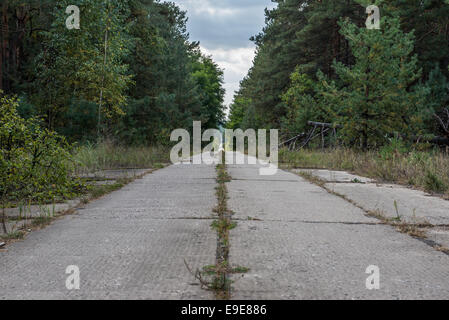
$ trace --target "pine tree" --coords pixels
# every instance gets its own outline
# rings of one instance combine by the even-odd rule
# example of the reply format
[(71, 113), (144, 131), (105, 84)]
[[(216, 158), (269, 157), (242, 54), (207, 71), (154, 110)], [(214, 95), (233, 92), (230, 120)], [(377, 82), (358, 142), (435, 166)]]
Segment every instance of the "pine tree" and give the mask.
[(412, 33), (401, 32), (399, 19), (395, 18), (383, 18), (382, 23), (382, 30), (369, 30), (365, 28), (360, 28), (347, 20), (341, 23), (342, 33), (349, 42), (356, 62), (353, 66), (347, 66), (340, 62), (334, 64), (335, 71), (341, 84), (340, 88), (329, 86), (327, 92), (336, 96), (340, 102), (338, 106), (332, 106), (329, 110), (339, 124), (343, 126), (342, 134), (347, 143), (358, 145), (365, 149), (383, 144), (389, 136), (395, 133), (406, 134), (413, 134), (414, 125), (423, 121), (417, 116), (420, 112), (417, 97), (417, 93), (410, 90), (410, 86), (421, 76), (421, 71), (418, 67), (418, 57), (412, 54), (414, 47), (414, 37)]
[(317, 71), (321, 70), (328, 75), (332, 74), (332, 63), (334, 59), (348, 63), (352, 62), (348, 43), (339, 33), (338, 21), (343, 16), (348, 16), (361, 23), (365, 16), (365, 9), (353, 0), (337, 0), (315, 1), (289, 0), (285, 1), (277, 1), (278, 7), (266, 13), (266, 20), (267, 24), (262, 33), (253, 38), (257, 46), (257, 53), (254, 64), (242, 86), (236, 99), (242, 98), (252, 102), (249, 106), (258, 114), (263, 114), (262, 121), (254, 121), (258, 126), (280, 128), (283, 119), (291, 111), (281, 98), (290, 85), (290, 76), (295, 70), (296, 66), (301, 66), (302, 72), (314, 77)]
[(428, 116), (426, 125), (429, 132), (439, 136), (449, 136), (449, 82), (438, 65), (430, 72), (429, 79), (425, 84), (426, 94), (425, 98), (426, 104), (431, 111), (431, 117)]
[(405, 1), (401, 0), (388, 0), (381, 4), (382, 14), (397, 17), (401, 20), (401, 27), (404, 32), (414, 32), (416, 39), (414, 52), (418, 55), (419, 65), (423, 70), (423, 76), (426, 80), (433, 69), (436, 63), (442, 68), (442, 72), (446, 74), (446, 69), (449, 63), (449, 30), (448, 26), (449, 6), (447, 1), (437, 0), (409, 0)]

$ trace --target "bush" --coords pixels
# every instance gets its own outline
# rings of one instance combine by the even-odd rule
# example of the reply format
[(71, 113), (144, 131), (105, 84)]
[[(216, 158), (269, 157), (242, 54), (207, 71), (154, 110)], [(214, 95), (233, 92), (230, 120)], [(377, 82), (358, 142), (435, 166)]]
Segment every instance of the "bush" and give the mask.
[(393, 138), (389, 140), (389, 144), (384, 145), (379, 151), (380, 157), (381, 155), (382, 160), (392, 160), (405, 154), (409, 151), (402, 139), (397, 138)]
[(38, 120), (34, 118), (26, 120), (20, 117), (17, 110), (18, 106), (17, 98), (4, 96), (0, 91), (0, 201), (3, 208), (9, 203), (25, 199), (33, 201), (53, 201), (71, 196), (83, 186), (70, 176), (72, 168), (70, 152), (70, 147), (64, 139), (53, 132), (41, 128)]

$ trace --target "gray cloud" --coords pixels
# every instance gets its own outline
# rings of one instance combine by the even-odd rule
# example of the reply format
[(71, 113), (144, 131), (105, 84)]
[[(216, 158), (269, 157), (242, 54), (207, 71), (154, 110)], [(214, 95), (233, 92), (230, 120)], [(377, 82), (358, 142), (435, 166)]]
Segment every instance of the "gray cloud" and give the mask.
[(191, 40), (200, 41), (202, 47), (204, 52), (213, 56), (214, 59), (225, 71), (226, 104), (230, 104), (234, 95), (234, 91), (238, 90), (239, 82), (246, 74), (252, 63), (255, 48), (253, 43), (248, 38), (259, 33), (262, 29), (264, 25), (264, 11), (266, 7), (273, 8), (274, 4), (269, 0), (174, 0), (182, 9), (187, 11), (189, 19), (188, 26), (188, 30), (190, 34)]

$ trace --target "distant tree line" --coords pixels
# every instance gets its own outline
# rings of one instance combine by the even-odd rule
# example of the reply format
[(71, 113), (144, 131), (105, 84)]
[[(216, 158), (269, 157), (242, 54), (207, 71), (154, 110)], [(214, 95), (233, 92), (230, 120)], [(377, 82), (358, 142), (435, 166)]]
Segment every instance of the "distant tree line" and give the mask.
[(266, 25), (261, 33), (252, 38), (257, 46), (257, 53), (252, 67), (243, 81), (231, 107), (229, 128), (277, 128), (287, 132), (300, 133), (307, 130), (308, 121), (326, 122), (340, 127), (338, 136), (341, 143), (366, 149), (381, 146), (395, 136), (410, 139), (428, 136), (440, 136), (449, 138), (449, 70), (449, 4), (442, 0), (393, 0), (375, 1), (381, 11), (381, 30), (368, 30), (364, 24), (367, 18), (366, 7), (373, 2), (358, 0), (272, 0), (279, 5), (274, 9), (266, 11)]
[[(169, 142), (170, 132), (176, 128), (191, 128), (193, 120), (201, 120), (204, 126), (212, 128), (218, 127), (224, 120), (224, 105), (223, 72), (211, 59), (200, 52), (199, 43), (190, 41), (186, 29), (187, 15), (173, 3), (154, 0), (3, 0), (0, 6), (1, 23), (0, 42), (0, 90), (7, 96), (15, 95), (19, 97), (18, 112), (24, 119), (39, 117), (46, 128), (66, 136), (69, 141), (96, 141), (100, 136), (131, 144), (156, 144)], [(79, 30), (66, 28), (66, 9), (70, 4), (80, 7), (81, 26)]]

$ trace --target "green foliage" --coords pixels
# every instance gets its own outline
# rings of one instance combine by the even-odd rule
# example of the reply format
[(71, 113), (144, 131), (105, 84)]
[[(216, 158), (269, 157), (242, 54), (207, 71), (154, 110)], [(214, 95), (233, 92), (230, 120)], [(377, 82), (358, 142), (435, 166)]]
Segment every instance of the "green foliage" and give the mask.
[(70, 148), (63, 138), (48, 130), (41, 128), (37, 120), (33, 118), (26, 120), (20, 117), (17, 112), (18, 102), (16, 98), (4, 96), (0, 93), (0, 201), (4, 207), (8, 202), (26, 199), (40, 201), (56, 200), (67, 197), (82, 187), (78, 182), (70, 177), (72, 166), (70, 162)]
[[(307, 122), (313, 120), (313, 121), (332, 122), (327, 111), (329, 100), (333, 97), (323, 93), (328, 89), (323, 86), (323, 82), (315, 82), (311, 77), (304, 73), (301, 73), (301, 68), (298, 67), (291, 76), (291, 85), (282, 98), (285, 103), (288, 107), (288, 112), (286, 117), (284, 120), (284, 126), (289, 132), (296, 133), (305, 132), (307, 129)], [(320, 77), (324, 76), (320, 73), (318, 73)]]
[(224, 123), (224, 112), (223, 107), (225, 90), (223, 88), (223, 71), (219, 68), (217, 64), (213, 62), (212, 58), (203, 56), (199, 51), (194, 58), (198, 59), (193, 63), (193, 70), (192, 77), (197, 86), (198, 93), (201, 103), (200, 121), (207, 128), (217, 128), (217, 126)]
[(448, 189), (448, 186), (434, 173), (430, 171), (429, 170), (426, 174), (425, 179), (425, 186), (426, 190), (430, 192), (443, 193)]
[[(259, 118), (249, 122), (261, 128), (283, 128), (283, 123), (287, 125), (289, 130), (294, 130), (295, 126), (291, 123), (296, 116), (297, 110), (290, 110), (293, 91), (288, 94), (291, 99), (286, 101), (285, 93), (290, 85), (290, 77), (297, 66), (301, 66), (300, 72), (314, 77), (319, 69), (328, 74), (332, 73), (331, 66), (334, 59), (342, 60), (347, 64), (350, 60), (350, 51), (342, 36), (338, 32), (338, 27), (337, 23), (342, 16), (348, 16), (360, 21), (365, 16), (363, 7), (353, 1), (317, 1), (289, 0), (283, 1), (275, 0), (278, 5), (275, 9), (266, 11), (266, 26), (260, 34), (252, 38), (257, 46), (257, 54), (254, 60), (254, 64), (247, 76), (241, 83), (240, 89), (235, 98), (236, 103), (241, 105), (241, 101), (250, 102), (245, 105), (249, 112), (242, 112), (237, 106), (231, 112), (231, 118), (235, 118), (233, 113), (246, 113), (250, 116)], [(283, 121), (285, 117), (289, 118), (287, 122)]]
[[(128, 26), (125, 20), (129, 14), (127, 5), (121, 1), (115, 0), (82, 0), (74, 1), (64, 0), (58, 2), (51, 13), (53, 22), (48, 31), (42, 32), (44, 37), (43, 49), (36, 59), (36, 72), (37, 78), (34, 84), (35, 88), (33, 100), (40, 108), (40, 114), (45, 114), (50, 128), (63, 127), (61, 116), (67, 111), (67, 106), (73, 98), (79, 99), (103, 105), (101, 112), (108, 117), (123, 114), (122, 107), (126, 100), (126, 92), (131, 82), (131, 77), (128, 73), (128, 66), (124, 64), (123, 59), (128, 53), (132, 43), (127, 35)], [(65, 12), (66, 6), (74, 4), (79, 6), (83, 17), (82, 30), (67, 30), (65, 23), (67, 16)]]
[(421, 76), (421, 72), (418, 68), (416, 55), (412, 56), (414, 39), (413, 33), (405, 34), (400, 29), (399, 19), (394, 18), (383, 18), (382, 23), (382, 30), (369, 30), (364, 27), (360, 28), (346, 20), (341, 23), (341, 31), (349, 43), (355, 58), (355, 65), (347, 66), (340, 62), (335, 62), (334, 67), (340, 86), (336, 86), (330, 83), (322, 95), (331, 94), (337, 99), (338, 104), (329, 104), (328, 110), (332, 116), (343, 128), (341, 132), (343, 139), (346, 143), (364, 148), (381, 146), (387, 142), (388, 137), (396, 133), (409, 134), (416, 133), (422, 120), (418, 102), (420, 98), (420, 91), (410, 91), (409, 87)]
[(229, 118), (227, 123), (227, 127), (230, 129), (236, 129), (240, 128), (244, 129), (243, 122), (245, 118), (245, 116), (251, 104), (251, 100), (247, 98), (239, 96), (236, 96), (233, 102), (230, 107), (230, 113)]
[(215, 128), (223, 121), (224, 113), (223, 98), (224, 94), (222, 72), (210, 58), (202, 56), (198, 48), (198, 43), (190, 43), (186, 29), (186, 14), (172, 3), (162, 3), (150, 1), (132, 1), (131, 6), (131, 16), (134, 22), (130, 32), (131, 36), (136, 39), (136, 46), (126, 60), (135, 76), (136, 84), (131, 90), (129, 103), (125, 108), (125, 115), (121, 120), (118, 126), (117, 135), (120, 140), (136, 145), (149, 144), (168, 144), (171, 130), (179, 128), (191, 129), (193, 120), (203, 121), (203, 126), (210, 128)]
[(426, 127), (430, 129), (429, 131), (437, 135), (445, 136), (449, 136), (449, 82), (448, 80), (438, 65), (430, 72), (428, 81), (424, 84), (423, 89), (425, 92), (425, 103), (431, 114), (426, 119)]
[[(42, 118), (46, 127), (66, 136), (69, 141), (94, 141), (100, 139), (114, 139), (137, 145), (168, 143), (170, 132), (177, 128), (191, 128), (193, 120), (201, 120), (205, 127), (215, 128), (224, 122), (223, 90), (223, 73), (213, 61), (199, 52), (199, 43), (190, 41), (186, 25), (188, 16), (173, 3), (154, 0), (35, 0), (25, 1), (8, 0), (6, 10), (2, 11), (2, 28), (5, 23), (11, 32), (1, 32), (0, 53), (0, 91), (3, 87), (8, 94), (16, 94), (21, 97), (19, 112), (24, 118), (37, 117)], [(66, 28), (67, 13), (65, 9), (69, 5), (77, 5), (81, 12), (81, 30), (70, 30)]]
[(67, 138), (71, 142), (76, 142), (85, 143), (89, 141), (95, 141), (97, 138), (98, 112), (98, 106), (96, 103), (83, 100), (79, 100), (74, 98), (68, 104), (67, 110), (61, 118), (65, 126), (58, 128), (58, 132)]
[(380, 157), (384, 160), (390, 160), (394, 158), (394, 157), (401, 156), (405, 154), (409, 151), (409, 149), (405, 144), (402, 139), (396, 137), (391, 139), (390, 138), (389, 144), (384, 145), (381, 149), (380, 147), (379, 153)]
[(416, 38), (414, 51), (418, 56), (418, 66), (423, 69), (424, 80), (428, 75), (433, 69), (436, 63), (442, 67), (444, 73), (448, 64), (449, 48), (449, 31), (447, 28), (447, 24), (449, 13), (449, 6), (440, 0), (409, 0), (405, 1), (401, 0), (390, 0), (388, 1), (383, 1), (381, 5), (383, 15), (395, 16), (399, 18), (401, 22), (401, 27), (404, 32), (414, 32)]
[[(252, 39), (258, 47), (252, 68), (242, 82), (231, 109), (229, 127), (243, 126), (243, 117), (249, 117), (251, 123), (258, 127), (277, 128), (292, 134), (308, 131), (307, 121), (320, 121), (344, 125), (339, 137), (344, 143), (364, 148), (381, 146), (389, 143), (390, 138), (399, 132), (407, 141), (422, 136), (447, 135), (448, 111), (447, 69), (449, 61), (449, 41), (447, 25), (449, 6), (442, 1), (399, 0), (383, 1), (356, 0), (340, 1), (336, 0), (318, 1), (287, 0), (276, 2), (279, 6), (266, 12), (266, 25), (263, 31)], [(380, 6), (381, 30), (366, 30), (366, 7), (371, 4)]]

